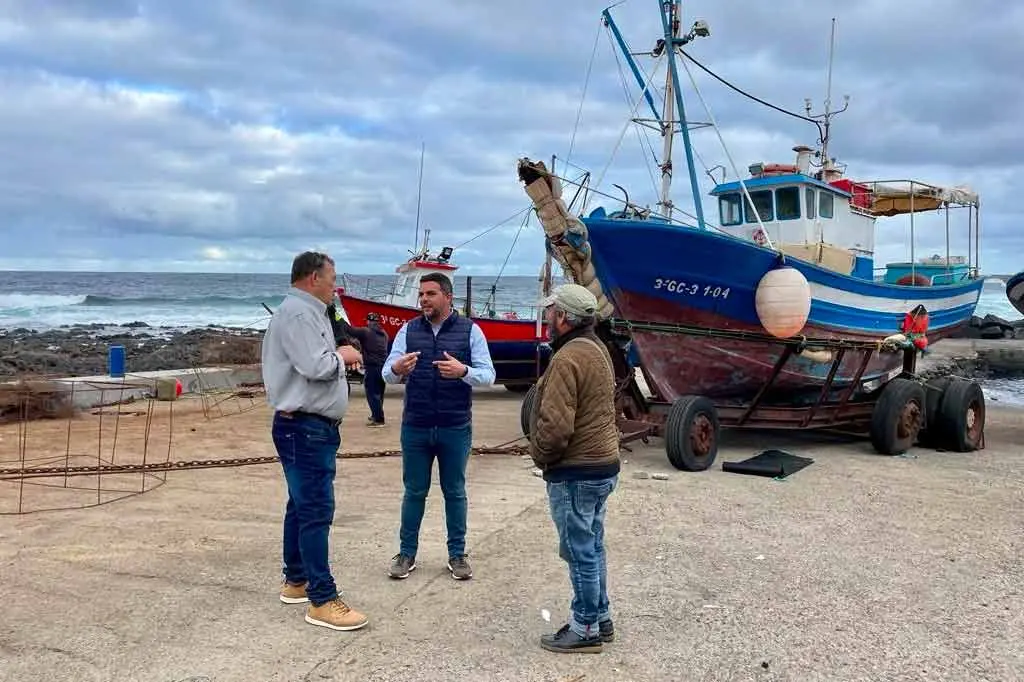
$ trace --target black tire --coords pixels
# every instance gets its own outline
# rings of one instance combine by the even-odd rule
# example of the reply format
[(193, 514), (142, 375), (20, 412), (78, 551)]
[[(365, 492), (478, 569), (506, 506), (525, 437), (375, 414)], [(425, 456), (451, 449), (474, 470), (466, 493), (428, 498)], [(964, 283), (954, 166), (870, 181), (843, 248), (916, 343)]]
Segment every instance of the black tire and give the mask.
[(520, 418), (522, 434), (528, 438), (530, 435), (530, 417), (537, 392), (537, 385), (535, 384), (528, 388), (521, 404)]
[(883, 388), (880, 396), (873, 409), (870, 428), (870, 436), (873, 447), (879, 454), (894, 455), (902, 454), (913, 446), (917, 439), (925, 418), (926, 408), (926, 399), (924, 386), (917, 381), (900, 377), (893, 379)]
[(919, 443), (928, 447), (932, 446), (936, 441), (936, 428), (939, 418), (939, 411), (946, 389), (953, 380), (952, 376), (940, 376), (928, 380), (925, 384), (925, 413), (924, 424), (919, 434)]
[(663, 435), (665, 441), (666, 453), (671, 464), (677, 469), (687, 471), (703, 471), (710, 467), (716, 458), (720, 431), (719, 419), (714, 404), (706, 397), (689, 395), (678, 398), (671, 406), (665, 423)]
[(956, 452), (967, 452), (976, 450), (982, 445), (986, 411), (984, 394), (978, 382), (956, 378), (952, 380), (944, 392), (933, 431), (935, 447)]
[(525, 383), (523, 384), (504, 384), (505, 389), (510, 392), (520, 394), (527, 393), (534, 384)]

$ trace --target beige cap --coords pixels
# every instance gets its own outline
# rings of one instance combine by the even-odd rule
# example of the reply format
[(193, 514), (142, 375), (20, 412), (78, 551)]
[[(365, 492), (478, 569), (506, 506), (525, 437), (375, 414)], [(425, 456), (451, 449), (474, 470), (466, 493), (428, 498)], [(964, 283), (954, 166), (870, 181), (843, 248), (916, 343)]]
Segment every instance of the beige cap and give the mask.
[(541, 301), (541, 307), (545, 308), (553, 304), (569, 313), (580, 316), (596, 316), (598, 305), (596, 297), (587, 289), (581, 285), (570, 283), (558, 287), (547, 297)]

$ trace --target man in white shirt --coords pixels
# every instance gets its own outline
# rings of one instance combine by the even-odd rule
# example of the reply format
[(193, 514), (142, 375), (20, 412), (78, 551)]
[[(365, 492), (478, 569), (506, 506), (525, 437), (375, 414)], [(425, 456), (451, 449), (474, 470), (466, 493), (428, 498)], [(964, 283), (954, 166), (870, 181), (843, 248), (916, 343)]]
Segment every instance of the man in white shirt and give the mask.
[(362, 359), (352, 346), (335, 347), (334, 335), (325, 310), (333, 298), (336, 275), (333, 259), (323, 253), (305, 252), (293, 259), (290, 288), (283, 302), (274, 312), (262, 343), (262, 370), (268, 403), (275, 409), (271, 434), (284, 471), (288, 492), (283, 531), (284, 584), (279, 598), (286, 603), (310, 603), (304, 619), (309, 623), (337, 630), (355, 630), (367, 624), (367, 617), (343, 603), (329, 567), (329, 534), (335, 510), (334, 487), (337, 453), (340, 447), (340, 424), (349, 402), (346, 365), (357, 365)]

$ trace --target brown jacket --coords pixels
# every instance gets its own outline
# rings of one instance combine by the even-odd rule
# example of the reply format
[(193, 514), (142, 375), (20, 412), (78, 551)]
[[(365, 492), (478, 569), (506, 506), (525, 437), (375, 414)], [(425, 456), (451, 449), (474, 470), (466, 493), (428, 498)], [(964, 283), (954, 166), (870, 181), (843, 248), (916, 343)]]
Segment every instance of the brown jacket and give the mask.
[(601, 342), (589, 331), (576, 331), (552, 344), (555, 351), (545, 372), (539, 381), (530, 416), (530, 450), (532, 459), (543, 472), (545, 480), (557, 481), (606, 478), (619, 473), (619, 445), (614, 398), (615, 383), (610, 356)]

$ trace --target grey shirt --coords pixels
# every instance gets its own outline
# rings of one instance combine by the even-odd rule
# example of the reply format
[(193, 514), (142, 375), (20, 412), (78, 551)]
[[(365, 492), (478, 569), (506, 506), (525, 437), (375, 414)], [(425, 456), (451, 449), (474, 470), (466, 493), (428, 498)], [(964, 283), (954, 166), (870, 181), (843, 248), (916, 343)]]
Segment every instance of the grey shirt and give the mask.
[(332, 419), (341, 419), (347, 409), (348, 389), (344, 365), (336, 353), (333, 331), (326, 314), (326, 304), (307, 292), (291, 287), (281, 305), (273, 313), (262, 343), (262, 371), (268, 402), (275, 410), (312, 412)]

